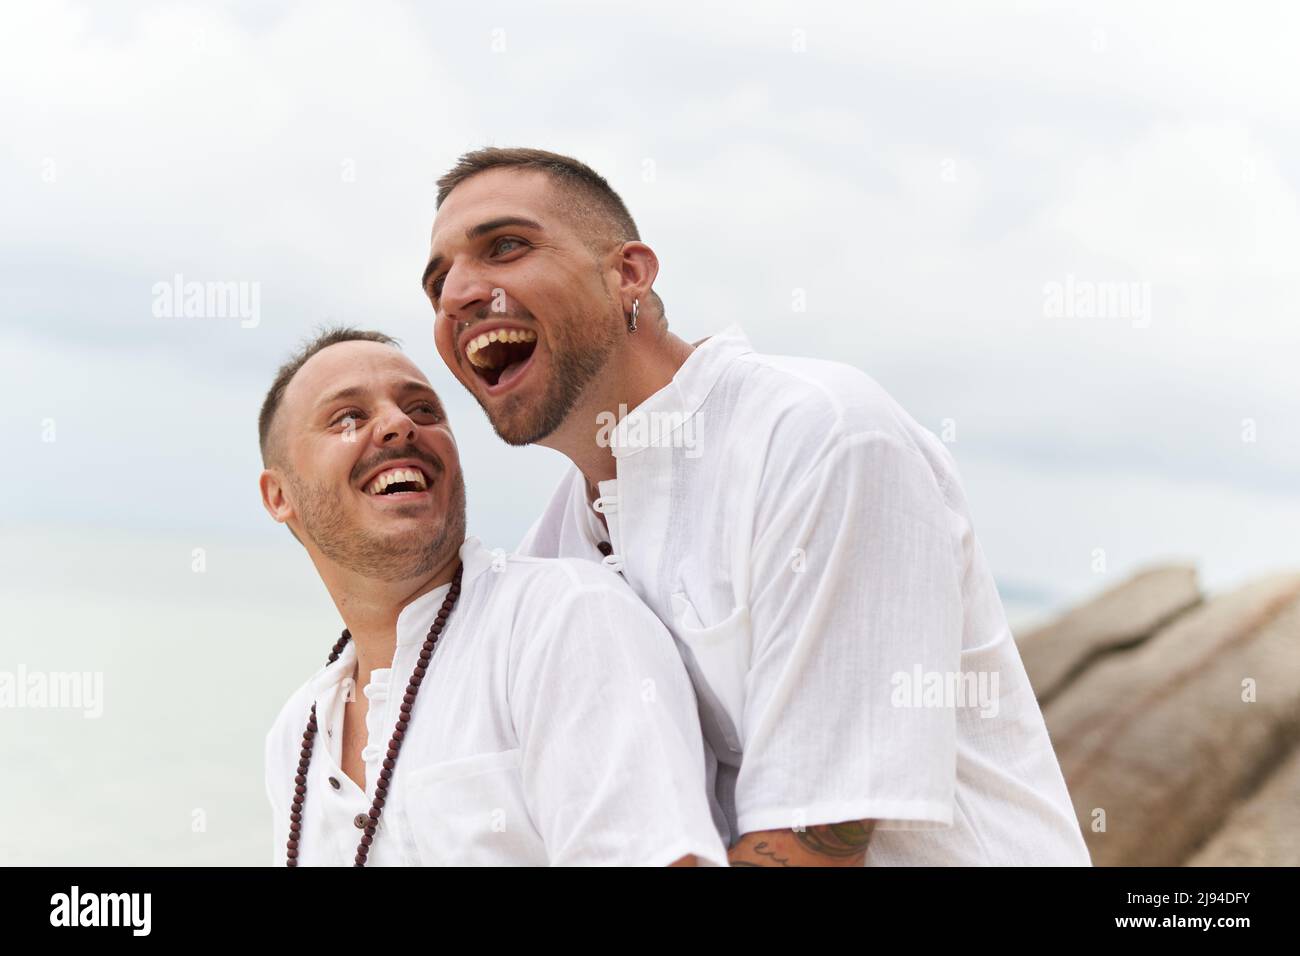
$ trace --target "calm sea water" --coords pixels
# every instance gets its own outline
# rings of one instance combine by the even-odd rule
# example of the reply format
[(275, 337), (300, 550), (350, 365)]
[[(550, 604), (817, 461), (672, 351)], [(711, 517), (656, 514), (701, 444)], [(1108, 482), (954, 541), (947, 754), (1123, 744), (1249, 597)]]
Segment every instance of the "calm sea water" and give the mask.
[[(254, 546), (213, 540), (125, 537), (6, 535), (0, 555), (0, 671), (88, 673), (102, 676), (102, 715), (93, 718), (76, 709), (42, 707), (0, 708), (0, 752), (6, 781), (0, 796), (0, 864), (65, 865), (263, 865), (272, 858), (270, 811), (263, 786), (264, 736), (287, 696), (323, 662), (342, 625), (309, 563), (287, 536)], [(1043, 609), (1022, 601), (1007, 605), (1012, 622), (1041, 619)]]
[(286, 697), (324, 660), (340, 628), (334, 609), (303, 555), (288, 543), (263, 549), (231, 546), (217, 541), (6, 538), (0, 557), (0, 671), (92, 673), (102, 675), (102, 716), (93, 717), (73, 708), (31, 707), (0, 709), (0, 746), (6, 782), (0, 797), (0, 864), (240, 865), (266, 863), (271, 857), (269, 809), (263, 784), (263, 737)]

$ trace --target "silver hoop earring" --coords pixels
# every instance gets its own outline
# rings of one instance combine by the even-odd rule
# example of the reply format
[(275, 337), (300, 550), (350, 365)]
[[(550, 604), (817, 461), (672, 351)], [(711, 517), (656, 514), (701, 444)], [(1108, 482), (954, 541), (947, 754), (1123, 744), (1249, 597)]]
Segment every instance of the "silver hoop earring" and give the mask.
[(637, 329), (637, 318), (639, 311), (639, 299), (634, 299), (634, 301), (629, 322), (628, 329), (629, 333), (634, 333)]

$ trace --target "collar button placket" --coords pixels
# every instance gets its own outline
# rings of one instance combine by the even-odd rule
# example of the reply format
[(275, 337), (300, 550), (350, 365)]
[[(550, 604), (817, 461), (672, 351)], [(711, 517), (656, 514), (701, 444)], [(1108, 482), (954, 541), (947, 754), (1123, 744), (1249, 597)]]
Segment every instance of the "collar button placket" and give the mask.
[[(597, 541), (597, 548), (603, 556), (601, 564), (613, 572), (622, 573), (624, 565), (621, 550), (622, 537), (620, 515), (620, 495), (611, 492), (601, 494), (591, 504), (592, 510), (603, 517), (611, 541)], [(615, 482), (601, 482), (602, 485), (611, 485)]]
[[(462, 563), (456, 569), (448, 592), (423, 644), (419, 660), (408, 682), (399, 717), (375, 786), (375, 796), (365, 817), (364, 828), (353, 859), (354, 867), (365, 867), (384, 806), (401, 743), (408, 726), (411, 708), (427, 670), (427, 666), (450, 614), (460, 595), (464, 568)], [(314, 740), (318, 730), (316, 706), (313, 702), (302, 741), (290, 812), (290, 823), (286, 866), (297, 867), (302, 834), (303, 808)], [(336, 661), (351, 638), (350, 632), (345, 629), (328, 656), (327, 667)], [(336, 778), (330, 777), (331, 786), (337, 786)]]

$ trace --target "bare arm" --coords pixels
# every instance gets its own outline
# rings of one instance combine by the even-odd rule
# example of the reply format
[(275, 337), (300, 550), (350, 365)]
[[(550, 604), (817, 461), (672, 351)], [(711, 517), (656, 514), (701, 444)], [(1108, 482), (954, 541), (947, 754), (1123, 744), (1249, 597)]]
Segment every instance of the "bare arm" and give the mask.
[(744, 834), (728, 853), (730, 866), (786, 867), (809, 866), (849, 867), (862, 865), (876, 820), (862, 820), (808, 827), (799, 830), (785, 829), (756, 831)]

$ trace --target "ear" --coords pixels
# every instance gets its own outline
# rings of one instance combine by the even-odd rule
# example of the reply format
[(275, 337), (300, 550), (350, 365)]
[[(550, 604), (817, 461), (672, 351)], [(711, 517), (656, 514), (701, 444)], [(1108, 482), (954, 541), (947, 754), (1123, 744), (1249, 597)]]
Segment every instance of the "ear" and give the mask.
[(264, 507), (273, 519), (280, 523), (286, 523), (290, 518), (296, 516), (293, 507), (286, 493), (282, 477), (276, 469), (270, 468), (262, 471), (259, 478), (259, 486)]
[(623, 243), (620, 261), (618, 265), (620, 276), (620, 293), (625, 301), (624, 311), (630, 311), (632, 300), (640, 299), (644, 307), (649, 297), (650, 292), (659, 270), (659, 265), (657, 257), (653, 250), (643, 242), (632, 240)]

